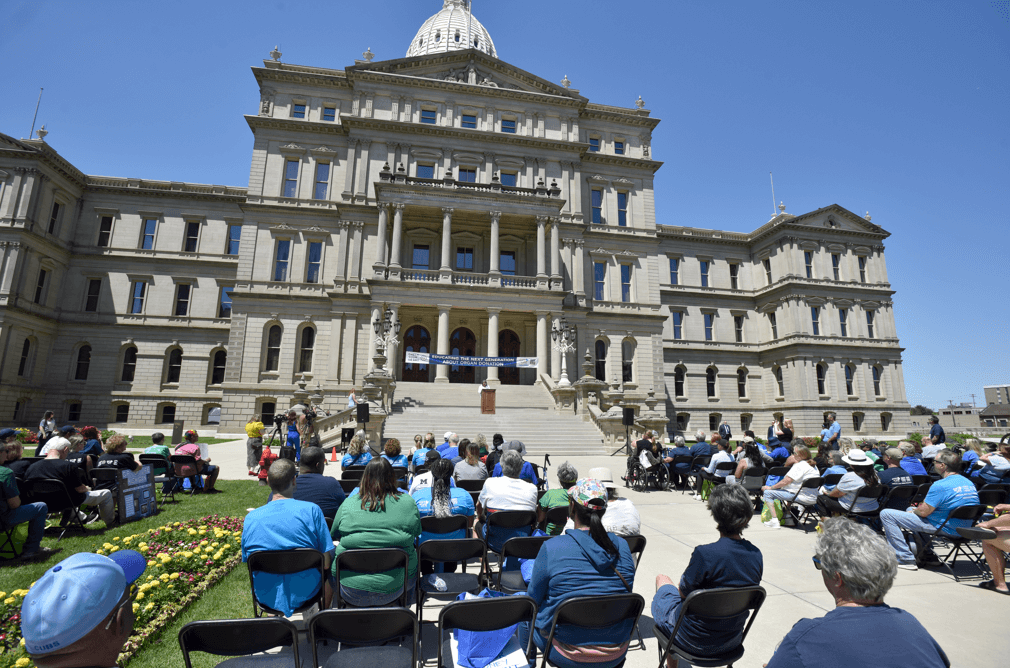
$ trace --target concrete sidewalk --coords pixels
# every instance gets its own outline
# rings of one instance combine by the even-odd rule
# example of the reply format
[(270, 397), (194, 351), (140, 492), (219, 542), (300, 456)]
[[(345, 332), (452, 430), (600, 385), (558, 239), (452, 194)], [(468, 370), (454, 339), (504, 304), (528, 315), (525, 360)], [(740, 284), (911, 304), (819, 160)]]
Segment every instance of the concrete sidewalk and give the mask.
[[(1007, 599), (976, 587), (979, 577), (957, 584), (946, 570), (921, 570), (914, 572), (900, 570), (885, 602), (912, 613), (942, 646), (954, 667), (993, 668), (1005, 665)], [(762, 551), (764, 558), (764, 578), (762, 584), (769, 594), (746, 641), (746, 655), (735, 665), (741, 668), (758, 668), (770, 659), (778, 643), (800, 618), (822, 616), (834, 605), (811, 561), (816, 533), (786, 528), (770, 531), (756, 517), (744, 536)], [(664, 572), (678, 582), (696, 545), (714, 542), (719, 537), (705, 504), (676, 491), (639, 493), (622, 487), (620, 493), (634, 502), (642, 518), (642, 533), (649, 540), (635, 579), (634, 590), (647, 600), (640, 627), (647, 646), (644, 652), (634, 643), (628, 655), (627, 668), (657, 668), (658, 657), (650, 610), (657, 575)], [(245, 465), (245, 440), (209, 446), (213, 462), (222, 467), (222, 479), (249, 479)], [(619, 455), (614, 457), (571, 457), (567, 460), (584, 476), (592, 467), (609, 466), (616, 480), (624, 474), (625, 458)], [(548, 475), (552, 487), (558, 486), (554, 468), (562, 462), (554, 458)], [(327, 474), (339, 478), (339, 464), (328, 464)], [(542, 465), (544, 460), (533, 458), (532, 462)], [(867, 656), (867, 665), (872, 665), (872, 658)]]

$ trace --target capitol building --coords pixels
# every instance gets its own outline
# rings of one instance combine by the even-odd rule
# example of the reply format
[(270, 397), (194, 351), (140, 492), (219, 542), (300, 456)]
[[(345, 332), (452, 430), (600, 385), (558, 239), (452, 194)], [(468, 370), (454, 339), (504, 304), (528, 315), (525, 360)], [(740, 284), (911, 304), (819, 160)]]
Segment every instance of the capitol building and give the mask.
[[(428, 385), (488, 382), (503, 394), (510, 385), (543, 386), (542, 401), (553, 406), (564, 367), (573, 382), (588, 375), (599, 381), (591, 405), (598, 413), (612, 391), (641, 411), (649, 397), (671, 432), (712, 428), (727, 419), (737, 434), (752, 424), (760, 436), (776, 414), (792, 418), (800, 435), (817, 435), (827, 412), (836, 412), (844, 435), (903, 436), (910, 424), (884, 244), (888, 231), (837, 204), (740, 223), (741, 233), (685, 226), (656, 216), (653, 180), (662, 163), (650, 144), (659, 123), (641, 99), (627, 107), (589, 101), (567, 82), (552, 82), (508, 64), (465, 0), (446, 0), (394, 60), (375, 60), (370, 52), (342, 70), (284, 63), (279, 52), (252, 70), (261, 94), (245, 118), (254, 139), (247, 187), (84, 175), (42, 139), (0, 138), (0, 424), (34, 427), (45, 409), (55, 410), (57, 422), (149, 430), (182, 419), (187, 426), (237, 434), (253, 412), (270, 416), (292, 404), (292, 390), (300, 380), (332, 410), (346, 407), (346, 396), (374, 370), (377, 341), (373, 322), (388, 311), (401, 327), (397, 341), (385, 351), (397, 402), (423, 396)], [(406, 364), (406, 352), (499, 357), (537, 357), (535, 368)], [(551, 331), (564, 322), (575, 330), (574, 350), (563, 353), (552, 346)]]

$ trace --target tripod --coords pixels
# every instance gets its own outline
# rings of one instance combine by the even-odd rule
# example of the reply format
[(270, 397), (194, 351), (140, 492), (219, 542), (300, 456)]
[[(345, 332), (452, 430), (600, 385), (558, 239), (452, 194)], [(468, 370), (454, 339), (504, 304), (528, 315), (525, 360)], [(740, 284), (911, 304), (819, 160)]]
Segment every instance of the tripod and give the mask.
[(626, 437), (625, 444), (613, 453), (612, 452), (611, 456), (615, 456), (622, 453), (622, 452), (626, 452), (627, 456), (631, 456), (632, 452), (630, 444), (630, 426), (626, 424)]

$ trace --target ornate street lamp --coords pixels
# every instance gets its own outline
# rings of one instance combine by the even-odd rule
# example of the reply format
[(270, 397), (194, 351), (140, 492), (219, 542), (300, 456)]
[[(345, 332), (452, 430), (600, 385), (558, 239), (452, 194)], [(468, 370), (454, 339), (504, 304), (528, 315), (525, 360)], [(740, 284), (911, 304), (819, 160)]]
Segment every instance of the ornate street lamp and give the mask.
[(401, 324), (399, 320), (393, 320), (394, 315), (392, 309), (386, 308), (382, 317), (376, 318), (373, 322), (373, 328), (376, 335), (376, 347), (378, 353), (383, 354), (385, 350), (394, 345), (398, 342), (397, 336), (401, 328)]
[(561, 376), (558, 385), (560, 387), (570, 387), (571, 385), (567, 375), (567, 354), (574, 351), (577, 335), (576, 327), (568, 323), (563, 315), (558, 321), (553, 324), (551, 332), (552, 347), (561, 354)]

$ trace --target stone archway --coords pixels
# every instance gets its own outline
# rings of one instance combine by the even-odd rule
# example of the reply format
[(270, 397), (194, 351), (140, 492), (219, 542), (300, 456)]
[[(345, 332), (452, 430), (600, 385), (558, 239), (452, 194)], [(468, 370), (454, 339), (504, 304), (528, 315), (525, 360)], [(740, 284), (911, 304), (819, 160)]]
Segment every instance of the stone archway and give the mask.
[(402, 367), (401, 380), (405, 382), (429, 382), (429, 365), (421, 364), (407, 364), (405, 360), (406, 352), (431, 352), (431, 337), (427, 329), (420, 325), (414, 325), (408, 329), (402, 340), (403, 357), (401, 357)]
[[(467, 356), (476, 356), (476, 338), (473, 332), (464, 326), (454, 330), (450, 336), (450, 355)], [(449, 382), (454, 383), (475, 383), (475, 368), (471, 366), (449, 365)]]
[[(498, 355), (501, 357), (518, 357), (520, 354), (520, 339), (518, 335), (511, 330), (505, 329), (499, 332), (498, 339)], [(519, 385), (521, 380), (518, 367), (503, 367), (498, 370), (500, 383), (504, 385)]]

